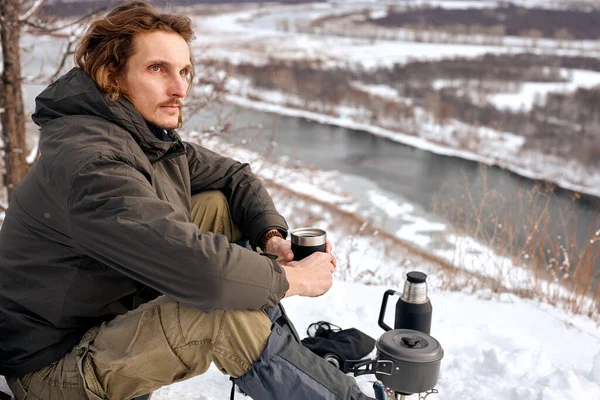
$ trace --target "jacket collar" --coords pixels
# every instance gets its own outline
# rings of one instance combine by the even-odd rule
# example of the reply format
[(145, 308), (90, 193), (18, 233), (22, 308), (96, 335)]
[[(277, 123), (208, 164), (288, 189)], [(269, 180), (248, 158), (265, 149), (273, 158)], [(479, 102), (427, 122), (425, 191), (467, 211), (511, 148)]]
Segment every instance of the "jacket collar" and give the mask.
[[(36, 99), (36, 110), (32, 116), (33, 121), (41, 127), (48, 122), (66, 116), (86, 115), (100, 117), (125, 129), (134, 139), (142, 149), (151, 163), (186, 152), (177, 131), (172, 131), (175, 141), (171, 142), (161, 140), (155, 136), (144, 119), (131, 102), (122, 97), (116, 102), (110, 101), (100, 90), (86, 72), (76, 66), (45, 89)], [(42, 131), (42, 135), (52, 135), (52, 132)]]

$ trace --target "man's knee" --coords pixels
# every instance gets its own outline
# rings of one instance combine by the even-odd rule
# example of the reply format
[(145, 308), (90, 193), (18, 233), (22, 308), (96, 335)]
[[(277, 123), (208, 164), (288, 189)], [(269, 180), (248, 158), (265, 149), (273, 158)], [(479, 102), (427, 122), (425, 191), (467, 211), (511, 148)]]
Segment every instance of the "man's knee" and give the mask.
[(215, 207), (216, 208), (220, 207), (227, 206), (227, 200), (222, 192), (218, 190), (210, 190), (208, 191), (201, 192), (192, 196), (192, 209), (195, 205), (198, 206), (202, 206), (202, 204)]
[[(192, 307), (181, 305), (177, 313), (179, 318), (178, 327), (181, 331), (183, 340), (175, 340), (173, 344), (174, 350), (179, 356), (192, 370), (211, 360), (221, 371), (234, 377), (240, 376), (249, 370), (253, 362), (259, 359), (266, 345), (271, 332), (271, 322), (264, 311), (252, 310), (214, 310), (208, 313), (203, 313)], [(192, 374), (202, 373), (201, 369)], [(210, 360), (205, 359), (207, 355)]]
[(251, 367), (252, 363), (260, 359), (260, 356), (267, 344), (271, 331), (271, 321), (263, 311), (237, 310), (225, 310), (223, 316), (222, 323), (215, 337), (213, 344), (214, 361), (217, 366), (225, 372), (235, 378), (245, 374)]
[(217, 190), (208, 191), (199, 193), (192, 196), (191, 201), (192, 218), (197, 225), (202, 222), (203, 217), (206, 215), (225, 215), (230, 217), (230, 213), (227, 200), (222, 192)]
[(231, 212), (226, 197), (221, 191), (213, 190), (199, 193), (192, 196), (191, 201), (191, 206), (192, 222), (199, 227), (200, 232), (211, 232), (227, 236), (230, 242), (238, 242), (242, 237), (241, 231), (233, 222)]

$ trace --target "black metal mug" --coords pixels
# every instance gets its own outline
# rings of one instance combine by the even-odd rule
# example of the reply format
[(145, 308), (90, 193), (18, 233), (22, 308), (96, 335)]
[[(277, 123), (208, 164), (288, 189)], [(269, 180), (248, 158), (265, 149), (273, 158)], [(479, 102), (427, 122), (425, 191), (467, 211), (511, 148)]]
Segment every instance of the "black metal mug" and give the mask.
[(327, 239), (325, 230), (314, 228), (299, 228), (291, 231), (290, 235), (291, 239), (291, 249), (294, 254), (294, 260), (298, 261), (301, 260), (315, 252), (325, 252)]

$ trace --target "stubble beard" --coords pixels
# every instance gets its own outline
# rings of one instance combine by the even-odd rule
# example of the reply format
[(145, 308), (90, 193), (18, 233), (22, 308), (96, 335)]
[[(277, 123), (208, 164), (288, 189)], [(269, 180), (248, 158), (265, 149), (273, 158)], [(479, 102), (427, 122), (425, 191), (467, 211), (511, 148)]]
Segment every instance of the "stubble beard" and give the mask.
[(182, 113), (181, 108), (178, 115), (178, 122), (175, 124), (167, 124), (161, 123), (157, 121), (149, 121), (151, 122), (156, 126), (159, 128), (169, 130), (177, 129), (181, 127), (182, 123)]

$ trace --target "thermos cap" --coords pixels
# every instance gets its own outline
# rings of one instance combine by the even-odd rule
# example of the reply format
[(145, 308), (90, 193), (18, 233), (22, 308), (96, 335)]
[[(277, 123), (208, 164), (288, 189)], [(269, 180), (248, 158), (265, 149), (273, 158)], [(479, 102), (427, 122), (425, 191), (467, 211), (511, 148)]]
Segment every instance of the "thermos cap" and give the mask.
[(425, 273), (417, 271), (412, 271), (407, 273), (407, 278), (408, 282), (417, 284), (420, 283), (425, 283), (426, 281), (427, 276)]
[(427, 276), (425, 273), (418, 271), (412, 271), (407, 273), (407, 279), (404, 285), (404, 290), (401, 296), (401, 299), (408, 303), (416, 304), (420, 304), (425, 303), (429, 301), (427, 295), (427, 285), (426, 280)]

